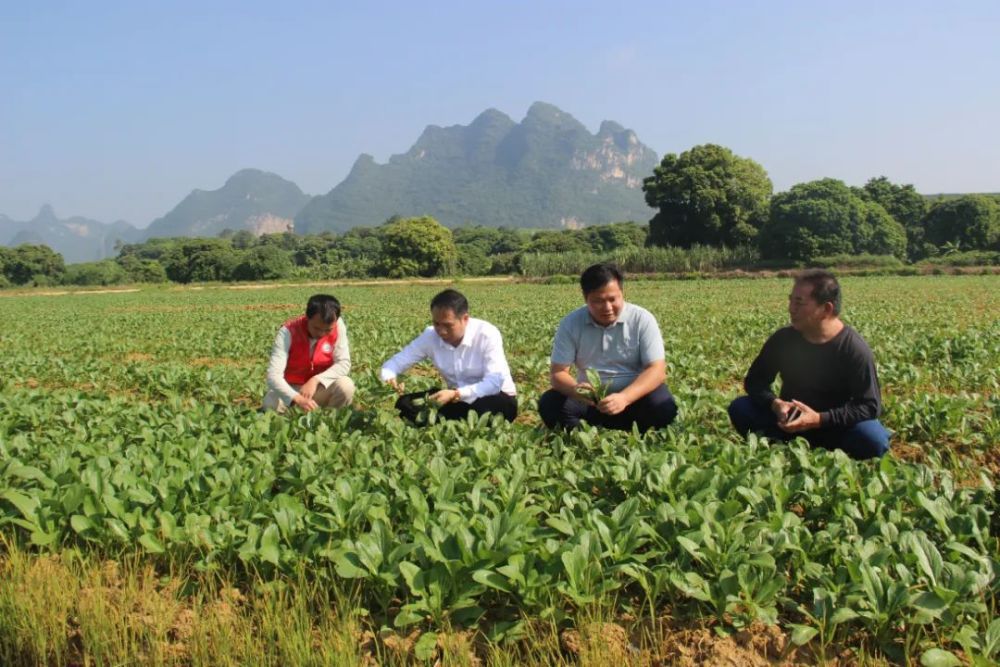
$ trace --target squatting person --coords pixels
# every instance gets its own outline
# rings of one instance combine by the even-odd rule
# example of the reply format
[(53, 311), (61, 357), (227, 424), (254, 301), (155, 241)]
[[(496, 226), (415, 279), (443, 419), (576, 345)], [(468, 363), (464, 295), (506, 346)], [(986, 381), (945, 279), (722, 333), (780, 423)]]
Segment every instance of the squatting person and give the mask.
[[(872, 351), (859, 333), (840, 319), (842, 297), (839, 283), (831, 273), (823, 270), (808, 270), (797, 275), (789, 299), (790, 324), (771, 335), (750, 367), (744, 382), (746, 394), (729, 405), (729, 416), (736, 430), (744, 436), (751, 430), (773, 439), (786, 440), (801, 435), (814, 447), (843, 450), (854, 459), (881, 457), (889, 449), (889, 433), (878, 420), (881, 410), (880, 390)], [(781, 376), (780, 396), (773, 393), (772, 383), (777, 375)]]
[(319, 293), (309, 298), (304, 315), (286, 321), (278, 331), (273, 344), (267, 371), (267, 392), (263, 400), (263, 409), (283, 412), (293, 404), (306, 412), (320, 407), (339, 408), (349, 406), (353, 399), (355, 386), (349, 375), (351, 363), (346, 325), (341, 317), (341, 305), (334, 296)]
[[(679, 409), (665, 382), (665, 351), (660, 329), (654, 316), (647, 310), (624, 300), (622, 273), (612, 264), (603, 263), (591, 266), (582, 273), (580, 280), (585, 305), (569, 313), (560, 323), (553, 343), (550, 371), (551, 388), (539, 398), (539, 415), (549, 428), (575, 428), (582, 419), (593, 425), (629, 431), (636, 424), (641, 431), (666, 427), (674, 420)], [(595, 369), (600, 375), (602, 385), (607, 385), (610, 392), (596, 403), (582, 393), (592, 389), (585, 372), (589, 369)], [(576, 377), (570, 371), (570, 366), (576, 366)]]
[(395, 404), (401, 416), (415, 423), (421, 410), (419, 403), (423, 400), (430, 400), (439, 406), (439, 414), (446, 419), (463, 419), (471, 410), (480, 415), (487, 413), (501, 414), (509, 423), (517, 417), (516, 390), (504, 352), (501, 334), (495, 326), (483, 320), (470, 317), (468, 301), (464, 295), (452, 288), (435, 295), (430, 304), (432, 324), (398, 353), (384, 363), (380, 371), (380, 379), (402, 393), (403, 387), (396, 378), (421, 360), (430, 359), (446, 383), (446, 387), (432, 390), (401, 395)]

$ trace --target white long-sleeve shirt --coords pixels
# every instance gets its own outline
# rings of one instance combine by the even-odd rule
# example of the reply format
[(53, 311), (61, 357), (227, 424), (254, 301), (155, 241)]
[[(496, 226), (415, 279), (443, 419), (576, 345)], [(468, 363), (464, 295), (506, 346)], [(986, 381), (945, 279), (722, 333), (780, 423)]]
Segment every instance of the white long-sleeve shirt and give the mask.
[(456, 347), (446, 342), (430, 326), (402, 350), (384, 363), (380, 371), (380, 377), (384, 382), (395, 378), (420, 361), (430, 359), (450, 388), (459, 390), (460, 401), (471, 403), (479, 398), (496, 394), (501, 392), (513, 396), (517, 393), (503, 349), (502, 336), (497, 328), (485, 321), (470, 317), (462, 340)]
[[(267, 371), (267, 389), (278, 393), (283, 403), (287, 406), (298, 392), (294, 387), (285, 380), (284, 375), (292, 340), (292, 333), (283, 325), (279, 329), (273, 344)], [(334, 347), (334, 363), (327, 369), (317, 375), (319, 383), (325, 388), (339, 378), (350, 374), (351, 363), (346, 324), (343, 318), (337, 320), (338, 334)], [(310, 359), (318, 339), (309, 338)]]

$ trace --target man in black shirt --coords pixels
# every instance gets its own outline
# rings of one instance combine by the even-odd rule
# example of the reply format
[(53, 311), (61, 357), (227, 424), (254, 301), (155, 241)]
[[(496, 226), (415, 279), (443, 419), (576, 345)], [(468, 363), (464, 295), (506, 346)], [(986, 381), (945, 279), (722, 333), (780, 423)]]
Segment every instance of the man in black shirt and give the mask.
[[(881, 410), (880, 392), (872, 351), (858, 332), (840, 320), (841, 292), (836, 278), (827, 271), (811, 270), (797, 275), (789, 301), (790, 326), (778, 330), (766, 342), (746, 375), (744, 387), (748, 395), (734, 400), (729, 407), (730, 420), (742, 436), (753, 430), (772, 439), (788, 440), (801, 435), (813, 446), (843, 450), (854, 459), (881, 457), (889, 448), (889, 433), (878, 420)], [(772, 382), (781, 374), (780, 398), (772, 392)]]

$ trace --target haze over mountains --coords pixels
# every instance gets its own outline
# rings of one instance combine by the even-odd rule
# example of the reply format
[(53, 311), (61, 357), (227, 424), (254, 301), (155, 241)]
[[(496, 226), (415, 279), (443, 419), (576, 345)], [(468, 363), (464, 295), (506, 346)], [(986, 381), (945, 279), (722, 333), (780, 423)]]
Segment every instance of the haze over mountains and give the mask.
[(109, 224), (77, 216), (59, 220), (51, 206), (45, 204), (33, 219), (26, 221), (16, 221), (0, 214), (0, 245), (15, 246), (26, 243), (46, 245), (62, 255), (66, 263), (94, 261), (116, 255), (115, 246), (117, 242), (135, 242), (143, 239), (143, 231), (124, 221), (117, 221)]
[(108, 224), (79, 217), (60, 219), (47, 204), (32, 221), (17, 222), (0, 214), (0, 244), (43, 243), (60, 253), (68, 263), (91, 261), (115, 255), (115, 244), (169, 236), (214, 236), (226, 229), (263, 234), (293, 229), (296, 233), (341, 232), (357, 226), (377, 226), (393, 215), (431, 215), (447, 226), (476, 225), (542, 228), (571, 227), (628, 220), (646, 221), (653, 213), (644, 202), (640, 184), (659, 162), (655, 152), (641, 143), (635, 133), (612, 121), (604, 121), (595, 135), (569, 114), (551, 105), (536, 101), (520, 124), (496, 109), (486, 110), (467, 126), (428, 126), (410, 150), (379, 164), (368, 154), (360, 155), (348, 176), (325, 195), (310, 198), (295, 184), (272, 173), (251, 169), (240, 170), (216, 191), (195, 190), (170, 211), (141, 230), (124, 221)]

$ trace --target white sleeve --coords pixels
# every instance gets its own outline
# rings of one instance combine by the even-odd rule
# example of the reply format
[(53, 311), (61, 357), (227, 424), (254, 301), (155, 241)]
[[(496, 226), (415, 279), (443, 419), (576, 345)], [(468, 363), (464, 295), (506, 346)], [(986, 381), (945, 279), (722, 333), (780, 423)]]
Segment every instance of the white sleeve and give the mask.
[(337, 321), (338, 333), (337, 340), (334, 346), (334, 364), (329, 368), (317, 375), (319, 383), (325, 388), (332, 384), (337, 379), (348, 375), (351, 368), (351, 362), (346, 325), (342, 317)]
[(459, 397), (462, 401), (471, 403), (479, 398), (496, 394), (501, 391), (506, 377), (510, 373), (503, 349), (502, 337), (498, 329), (492, 328), (483, 330), (484, 338), (483, 350), (484, 362), (484, 377), (477, 383), (458, 388)]
[(380, 371), (380, 380), (385, 381), (394, 379), (415, 364), (430, 357), (429, 335), (436, 335), (431, 327), (428, 328), (399, 352), (383, 364)]
[(291, 332), (282, 325), (275, 338), (268, 365), (266, 380), (268, 390), (276, 390), (287, 407), (298, 392), (285, 380), (284, 375), (287, 364), (288, 356), (291, 345)]

